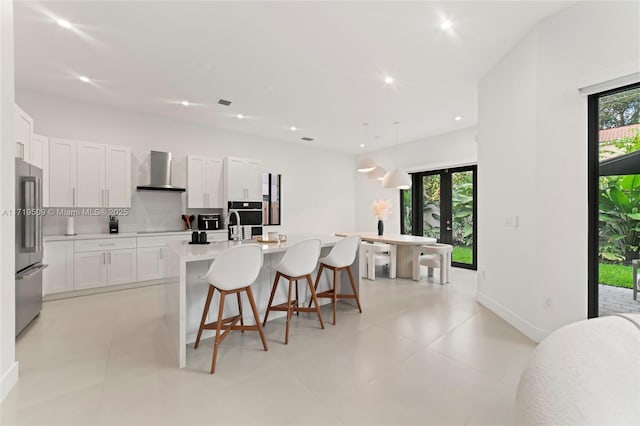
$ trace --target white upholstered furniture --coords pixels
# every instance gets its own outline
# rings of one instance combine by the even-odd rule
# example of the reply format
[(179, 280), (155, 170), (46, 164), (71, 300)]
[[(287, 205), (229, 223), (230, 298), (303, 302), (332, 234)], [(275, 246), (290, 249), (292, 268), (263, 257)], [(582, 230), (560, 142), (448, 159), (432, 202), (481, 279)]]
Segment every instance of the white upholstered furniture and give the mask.
[(546, 338), (535, 350), (522, 374), (516, 397), (514, 425), (640, 425), (640, 314), (621, 314), (576, 322), (559, 329)]
[(344, 237), (352, 235), (359, 235), (363, 241), (383, 243), (391, 244), (396, 246), (396, 262), (397, 276), (401, 278), (412, 278), (412, 246), (430, 245), (436, 243), (435, 238), (410, 235), (386, 233), (380, 237), (377, 233), (367, 232), (336, 232), (335, 236)]
[(375, 266), (388, 265), (389, 269), (389, 278), (394, 279), (396, 278), (396, 263), (397, 253), (396, 246), (391, 244), (362, 242), (363, 251), (364, 251), (362, 258), (363, 264), (362, 270), (363, 272), (363, 276), (370, 280), (375, 280)]
[(437, 243), (427, 246), (419, 246), (413, 248), (412, 277), (414, 281), (420, 281), (420, 267), (425, 265), (428, 269), (428, 277), (433, 277), (433, 268), (438, 268), (440, 272), (440, 284), (445, 284), (450, 282), (452, 252), (453, 246), (446, 244)]

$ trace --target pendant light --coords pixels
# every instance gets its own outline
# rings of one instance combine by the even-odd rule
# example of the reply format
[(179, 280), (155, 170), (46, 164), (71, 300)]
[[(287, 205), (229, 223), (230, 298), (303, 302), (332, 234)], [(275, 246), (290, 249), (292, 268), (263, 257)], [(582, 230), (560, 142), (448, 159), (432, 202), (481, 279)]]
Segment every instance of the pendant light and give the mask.
[(398, 158), (399, 154), (398, 141), (398, 126), (399, 122), (394, 122), (396, 130), (396, 168), (392, 170), (385, 175), (383, 179), (383, 186), (386, 188), (409, 189), (411, 186), (411, 178), (407, 173), (403, 171), (398, 168)]
[(387, 172), (384, 168), (379, 165), (379, 136), (376, 136), (377, 144), (376, 166), (374, 169), (367, 173), (368, 178), (373, 179), (382, 180)]
[[(357, 171), (364, 173), (372, 171), (376, 166), (376, 162), (372, 158), (368, 157), (364, 157), (358, 161)], [(363, 123), (364, 132), (364, 145), (367, 141), (367, 129), (368, 123)]]

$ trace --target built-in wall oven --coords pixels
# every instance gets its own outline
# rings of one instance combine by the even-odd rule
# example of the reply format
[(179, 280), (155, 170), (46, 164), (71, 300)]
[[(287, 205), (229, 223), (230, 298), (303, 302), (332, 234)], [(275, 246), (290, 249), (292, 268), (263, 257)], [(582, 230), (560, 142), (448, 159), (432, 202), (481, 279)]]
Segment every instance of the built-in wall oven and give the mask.
[[(234, 210), (238, 212), (240, 219), (240, 223), (241, 229), (239, 230), (241, 238), (246, 239), (262, 235), (263, 230), (262, 227), (263, 223), (262, 202), (260, 201), (228, 201), (228, 211)], [(229, 217), (229, 239), (232, 239), (231, 226), (237, 226), (237, 221), (236, 216), (232, 214)]]

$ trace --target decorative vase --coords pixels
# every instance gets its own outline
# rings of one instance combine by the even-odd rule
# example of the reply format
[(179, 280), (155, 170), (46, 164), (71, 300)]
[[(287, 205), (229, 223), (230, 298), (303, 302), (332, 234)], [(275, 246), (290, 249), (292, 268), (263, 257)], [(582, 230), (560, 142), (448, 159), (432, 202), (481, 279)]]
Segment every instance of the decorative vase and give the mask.
[(383, 235), (384, 227), (383, 221), (382, 220), (378, 220), (377, 229), (378, 227), (378, 235), (381, 236)]

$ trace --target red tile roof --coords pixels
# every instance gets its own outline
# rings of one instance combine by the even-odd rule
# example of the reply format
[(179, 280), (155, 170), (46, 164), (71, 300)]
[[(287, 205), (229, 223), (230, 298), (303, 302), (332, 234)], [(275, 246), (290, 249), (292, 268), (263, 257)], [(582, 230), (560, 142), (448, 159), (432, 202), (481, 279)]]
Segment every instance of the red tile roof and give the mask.
[(635, 136), (636, 132), (640, 131), (640, 124), (633, 124), (635, 125), (624, 126), (616, 128), (601, 130), (599, 132), (599, 140), (601, 143), (616, 140), (631, 136)]

